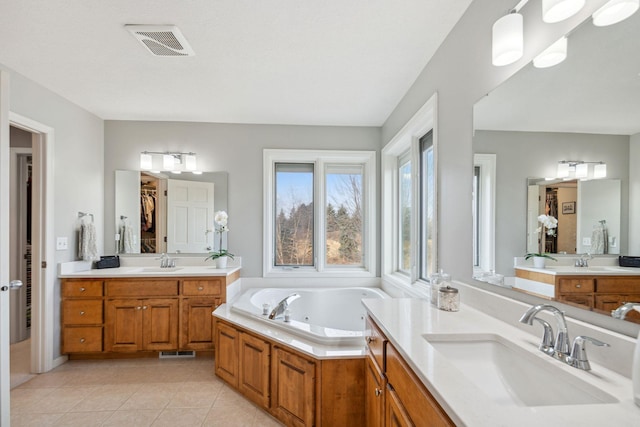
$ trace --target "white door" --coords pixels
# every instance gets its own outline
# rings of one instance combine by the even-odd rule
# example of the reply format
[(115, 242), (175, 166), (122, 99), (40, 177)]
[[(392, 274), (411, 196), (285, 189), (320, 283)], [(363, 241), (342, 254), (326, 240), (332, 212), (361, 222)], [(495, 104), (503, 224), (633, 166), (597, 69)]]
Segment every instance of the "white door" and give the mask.
[(213, 239), (214, 233), (207, 230), (213, 230), (214, 201), (214, 184), (207, 182), (197, 182), (169, 179), (167, 189), (167, 253), (201, 253), (213, 250)]
[[(10, 353), (9, 300), (10, 302), (9, 289), (9, 239), (3, 237), (0, 241), (0, 426), (5, 427), (10, 426), (10, 365), (9, 361)], [(0, 70), (0, 235), (8, 236), (10, 231), (9, 222), (9, 167), (10, 163), (9, 132), (9, 76), (7, 72)]]

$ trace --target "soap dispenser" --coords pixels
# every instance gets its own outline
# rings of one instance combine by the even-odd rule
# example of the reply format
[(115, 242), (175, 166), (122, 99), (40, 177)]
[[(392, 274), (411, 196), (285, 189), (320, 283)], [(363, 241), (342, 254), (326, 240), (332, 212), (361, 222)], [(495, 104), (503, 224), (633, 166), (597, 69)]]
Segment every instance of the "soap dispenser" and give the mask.
[[(634, 401), (637, 406), (640, 406), (640, 333), (636, 343), (632, 367), (632, 373), (633, 393)], [(640, 307), (636, 306), (632, 308), (640, 312)]]

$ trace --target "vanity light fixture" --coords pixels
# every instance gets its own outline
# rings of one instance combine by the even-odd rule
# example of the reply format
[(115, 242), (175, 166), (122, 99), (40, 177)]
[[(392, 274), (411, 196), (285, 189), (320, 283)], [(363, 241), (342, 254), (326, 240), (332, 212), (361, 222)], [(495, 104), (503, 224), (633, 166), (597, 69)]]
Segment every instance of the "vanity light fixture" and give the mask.
[(566, 59), (567, 55), (567, 47), (568, 43), (567, 38), (564, 36), (558, 40), (533, 59), (533, 65), (537, 68), (544, 68), (551, 67), (560, 63)]
[(610, 0), (595, 12), (592, 16), (593, 24), (597, 26), (606, 26), (618, 23), (634, 14), (640, 8), (640, 0)]
[(508, 65), (515, 62), (523, 56), (523, 47), (524, 43), (523, 34), (523, 16), (515, 10), (497, 20), (494, 24), (492, 30), (492, 64), (496, 66), (501, 66)]
[(589, 175), (589, 164), (594, 164), (593, 177), (595, 179), (606, 177), (606, 165), (603, 161), (593, 162), (570, 160), (563, 160), (558, 162), (557, 173), (557, 178), (569, 178), (572, 171), (576, 179), (587, 179)]
[[(161, 152), (145, 151), (140, 154), (140, 169), (147, 171), (158, 171), (160, 170), (178, 173), (185, 171), (191, 172), (195, 174), (199, 174), (203, 172), (197, 170), (197, 162), (196, 153), (190, 152)], [(161, 157), (161, 163), (159, 159), (155, 163), (154, 161), (154, 157)]]
[(585, 0), (542, 0), (542, 15), (544, 23), (557, 23), (569, 18), (581, 10), (585, 4)]

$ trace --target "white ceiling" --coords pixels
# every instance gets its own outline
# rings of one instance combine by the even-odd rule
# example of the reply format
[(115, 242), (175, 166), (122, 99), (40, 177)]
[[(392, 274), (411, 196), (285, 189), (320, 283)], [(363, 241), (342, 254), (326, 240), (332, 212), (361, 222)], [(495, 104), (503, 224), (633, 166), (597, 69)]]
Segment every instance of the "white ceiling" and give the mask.
[(474, 109), (475, 129), (590, 133), (601, 134), (632, 135), (640, 132), (640, 11), (626, 20), (608, 27), (595, 27), (589, 19), (568, 36), (568, 55), (565, 61), (551, 68), (537, 69), (530, 64), (477, 103)]
[[(468, 6), (472, 0), (69, 0), (0, 0), (0, 63), (20, 73), (106, 120), (165, 120), (249, 123), (381, 126)], [(196, 53), (194, 57), (173, 58), (151, 56), (124, 28), (124, 24), (174, 24), (180, 29)]]

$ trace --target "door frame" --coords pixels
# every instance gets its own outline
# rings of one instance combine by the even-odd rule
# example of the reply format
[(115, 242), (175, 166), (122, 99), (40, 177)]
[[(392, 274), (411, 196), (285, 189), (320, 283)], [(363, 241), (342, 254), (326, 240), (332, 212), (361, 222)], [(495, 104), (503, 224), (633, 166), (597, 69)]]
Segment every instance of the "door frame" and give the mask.
[[(0, 68), (0, 234), (7, 236), (10, 228), (9, 219), (9, 182), (10, 174), (9, 169), (10, 145), (9, 140), (10, 136), (9, 121), (9, 99), (10, 73)], [(10, 291), (7, 289), (0, 291), (0, 426), (5, 427), (10, 426), (10, 329), (9, 325)], [(8, 238), (0, 239), (0, 286), (8, 288), (10, 280), (9, 271), (9, 261), (10, 243)]]
[[(54, 285), (56, 278), (54, 243), (53, 193), (54, 183), (53, 169), (54, 147), (54, 129), (46, 125), (16, 113), (9, 111), (9, 125), (32, 133), (32, 148), (33, 164), (32, 183), (33, 187), (32, 212), (32, 302), (31, 343), (31, 373), (42, 373), (51, 370), (54, 366), (53, 353), (54, 319)], [(65, 361), (57, 361), (56, 366)]]

